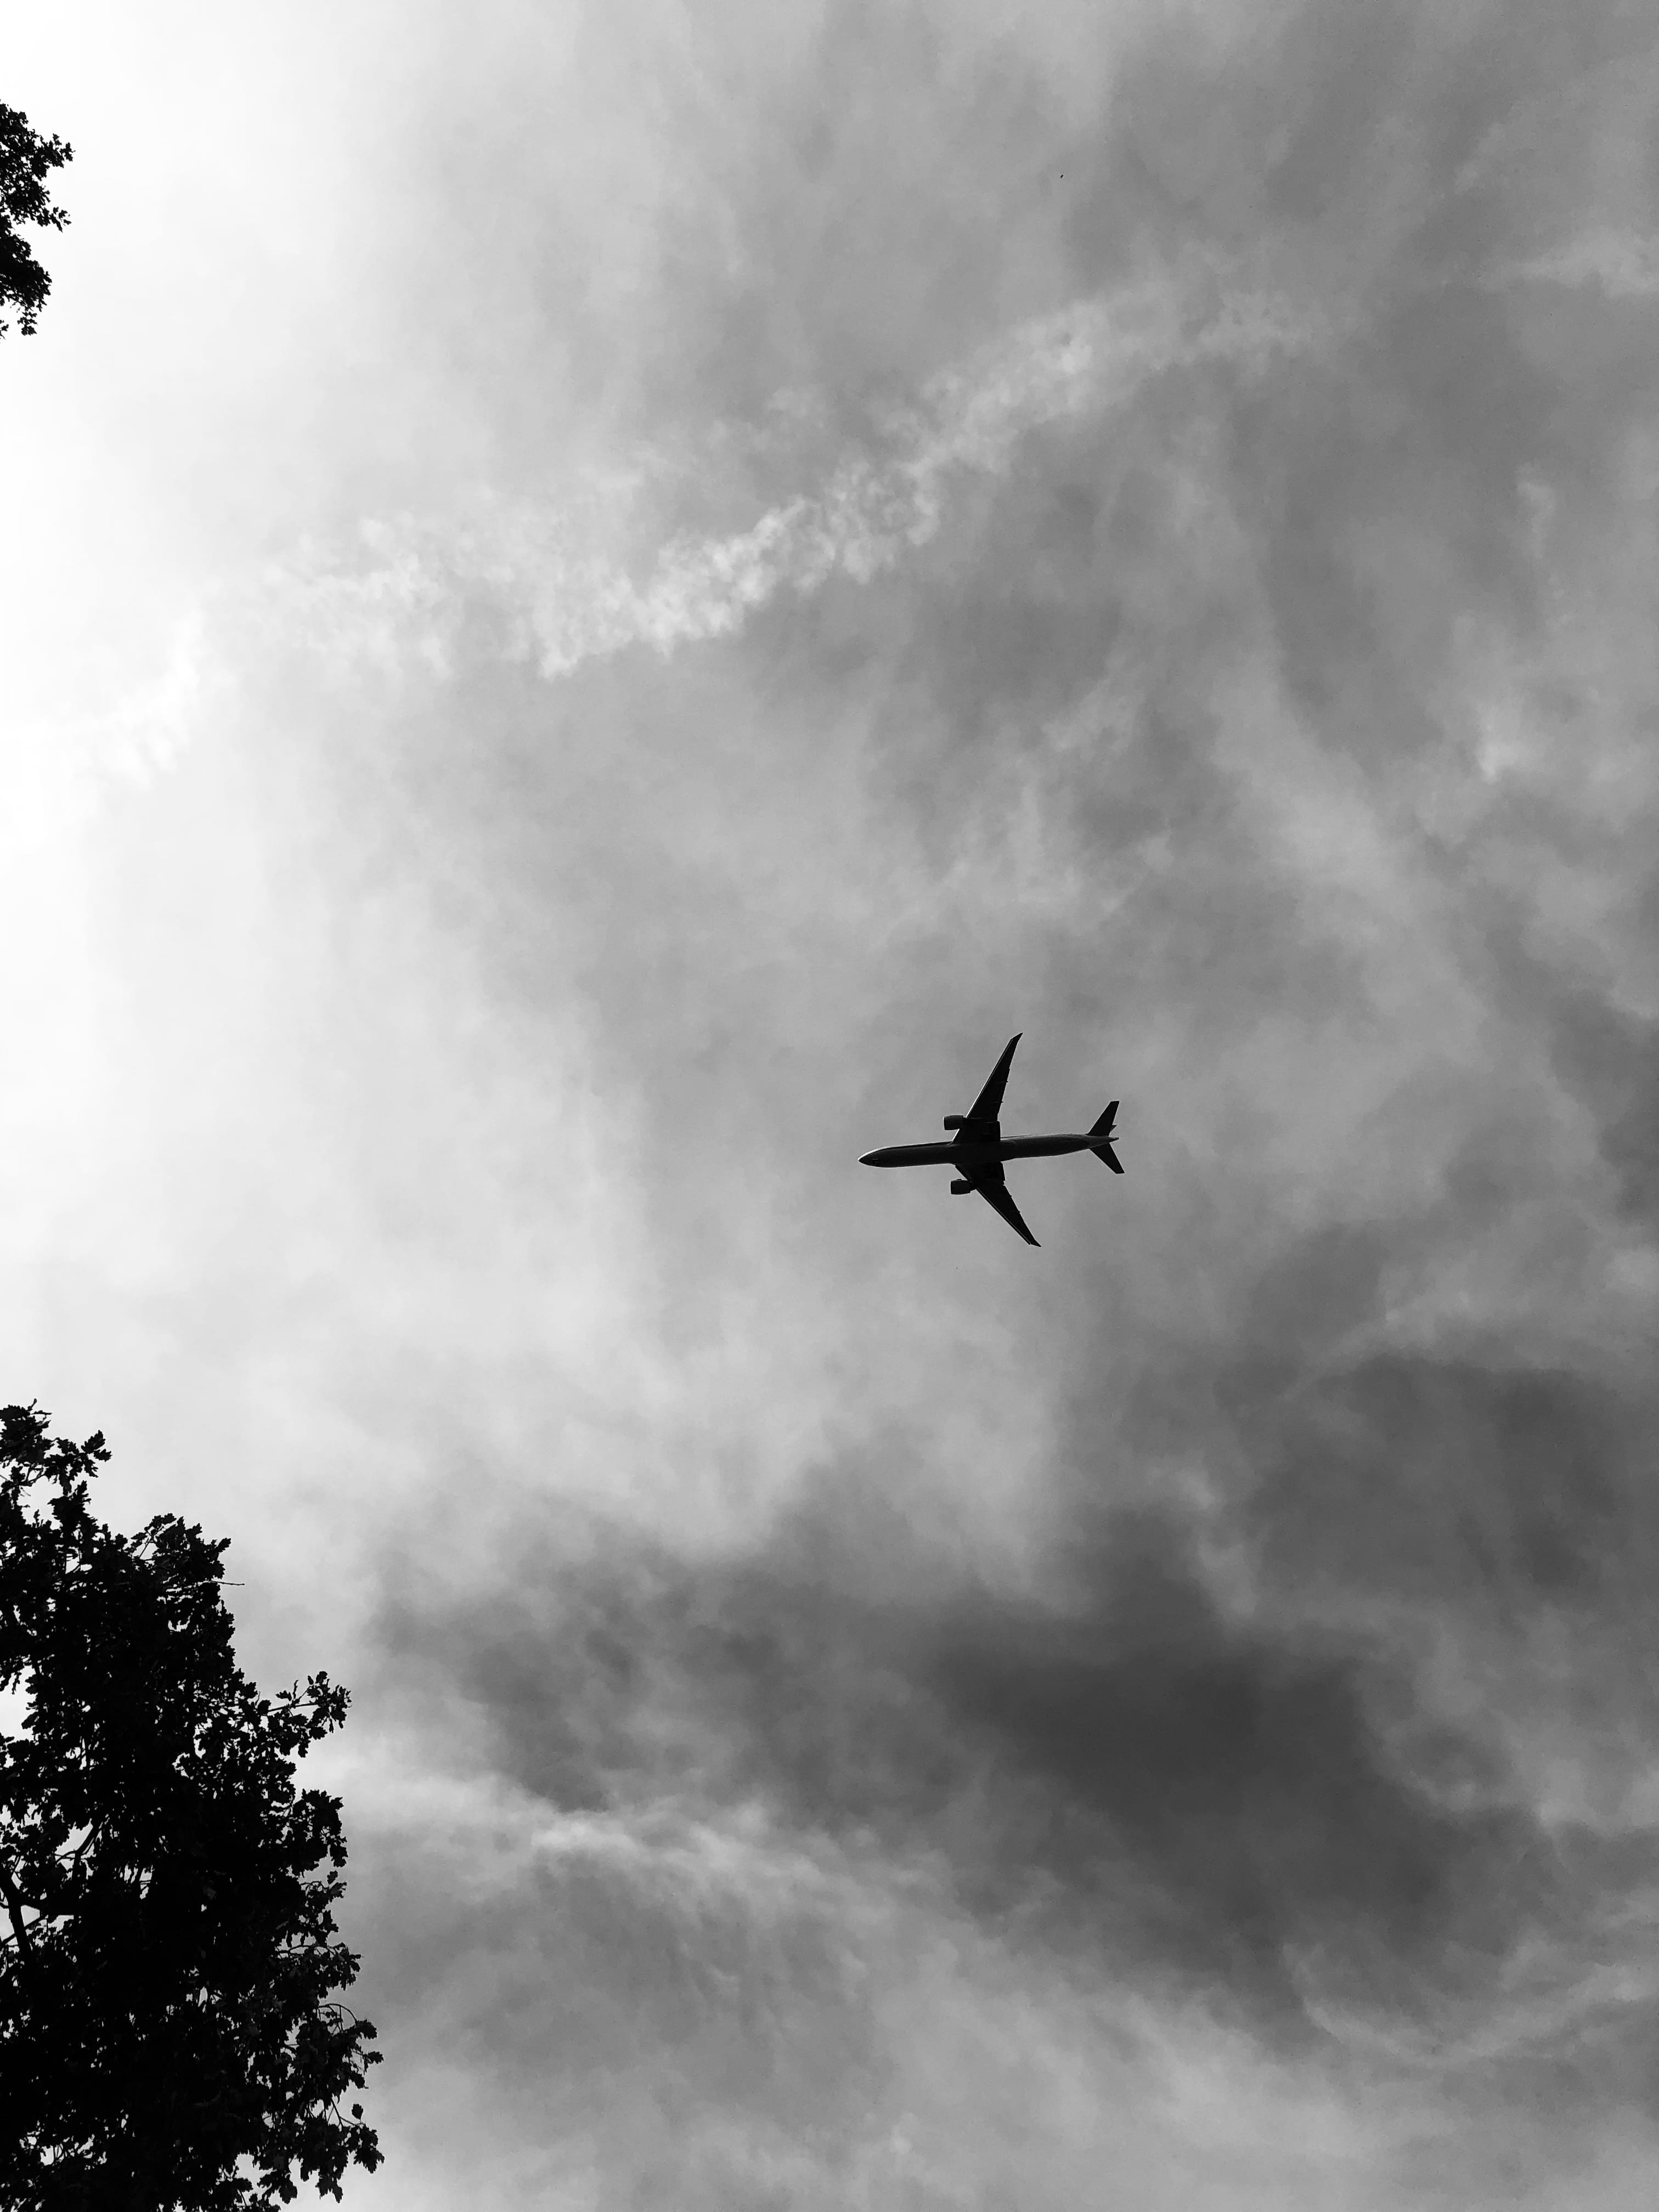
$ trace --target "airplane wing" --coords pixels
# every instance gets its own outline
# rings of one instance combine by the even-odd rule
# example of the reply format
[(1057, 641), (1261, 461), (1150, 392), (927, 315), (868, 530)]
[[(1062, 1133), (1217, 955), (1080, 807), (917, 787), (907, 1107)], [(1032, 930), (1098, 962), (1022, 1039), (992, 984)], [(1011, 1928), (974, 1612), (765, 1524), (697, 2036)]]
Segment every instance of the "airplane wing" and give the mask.
[(992, 1170), (974, 1176), (971, 1179), (975, 1190), (1029, 1243), (1036, 1247), (1038, 1243), (1024, 1222), (1007, 1188), (1000, 1164), (997, 1164)]
[(1001, 1103), (1012, 1055), (1023, 1033), (1018, 1033), (1009, 1042), (991, 1074), (964, 1118), (970, 1121), (1000, 1121)]

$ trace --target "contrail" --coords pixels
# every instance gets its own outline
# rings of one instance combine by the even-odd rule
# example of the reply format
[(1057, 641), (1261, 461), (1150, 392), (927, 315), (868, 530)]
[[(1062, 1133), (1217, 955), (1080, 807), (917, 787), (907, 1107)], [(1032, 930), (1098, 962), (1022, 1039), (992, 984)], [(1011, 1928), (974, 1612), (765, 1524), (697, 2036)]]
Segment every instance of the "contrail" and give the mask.
[(180, 623), (170, 665), (160, 683), (76, 731), (108, 773), (141, 781), (170, 766), (232, 673), (235, 637), (297, 645), (342, 666), (447, 674), (453, 665), (466, 610), (484, 597), (505, 619), (504, 658), (532, 661), (548, 681), (641, 643), (662, 653), (731, 635), (785, 590), (810, 594), (838, 572), (865, 584), (935, 537), (943, 522), (951, 476), (1003, 474), (1026, 434), (1120, 407), (1162, 373), (1208, 361), (1231, 361), (1250, 373), (1322, 342), (1329, 323), (1277, 291), (1252, 285), (1212, 255), (1195, 252), (1169, 270), (1024, 323), (927, 382), (914, 404), (888, 417), (889, 452), (848, 453), (823, 481), (729, 534), (671, 538), (642, 577), (596, 546), (589, 516), (652, 472), (628, 471), (560, 507), (500, 501), (463, 527), (406, 514), (362, 522), (356, 560), (336, 547), (303, 545), (252, 579), (217, 590)]

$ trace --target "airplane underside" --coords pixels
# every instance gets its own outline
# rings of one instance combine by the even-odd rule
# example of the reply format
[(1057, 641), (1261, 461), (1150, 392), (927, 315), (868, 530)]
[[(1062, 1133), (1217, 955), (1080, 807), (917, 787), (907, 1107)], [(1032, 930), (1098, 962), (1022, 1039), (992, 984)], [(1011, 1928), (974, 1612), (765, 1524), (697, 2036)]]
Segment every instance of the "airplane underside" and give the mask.
[(1113, 1100), (1089, 1132), (1003, 1139), (999, 1115), (1009, 1067), (1019, 1036), (1010, 1041), (968, 1115), (945, 1116), (945, 1128), (954, 1133), (949, 1142), (888, 1146), (863, 1156), (861, 1164), (886, 1167), (948, 1164), (958, 1171), (950, 1185), (952, 1195), (977, 1192), (1028, 1244), (1038, 1245), (1007, 1188), (1003, 1163), (1007, 1159), (1054, 1157), (1088, 1150), (1117, 1175), (1124, 1172), (1113, 1145), (1118, 1101)]

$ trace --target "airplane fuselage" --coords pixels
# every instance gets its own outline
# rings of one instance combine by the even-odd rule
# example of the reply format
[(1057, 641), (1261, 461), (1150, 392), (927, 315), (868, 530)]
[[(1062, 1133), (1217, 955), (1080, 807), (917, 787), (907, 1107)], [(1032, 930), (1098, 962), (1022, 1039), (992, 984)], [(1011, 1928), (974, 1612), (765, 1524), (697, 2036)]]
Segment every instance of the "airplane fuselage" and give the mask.
[(860, 1157), (860, 1164), (881, 1167), (936, 1164), (969, 1166), (985, 1162), (1055, 1156), (1090, 1150), (1102, 1140), (1097, 1135), (1066, 1133), (1047, 1135), (960, 1140), (886, 1146)]

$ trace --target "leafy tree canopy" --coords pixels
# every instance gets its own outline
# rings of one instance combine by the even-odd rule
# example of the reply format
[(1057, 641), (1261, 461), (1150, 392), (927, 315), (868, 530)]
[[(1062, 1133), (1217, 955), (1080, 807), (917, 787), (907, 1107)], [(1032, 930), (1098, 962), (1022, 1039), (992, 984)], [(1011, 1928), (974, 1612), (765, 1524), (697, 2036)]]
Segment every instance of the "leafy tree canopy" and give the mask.
[(30, 2212), (249, 2212), (295, 2198), (295, 2171), (337, 2197), (347, 2164), (379, 2165), (377, 2136), (343, 2096), (363, 2085), (375, 2031), (333, 1999), (355, 1979), (359, 1960), (334, 1938), (345, 1852), (337, 1799), (294, 1786), (294, 1762), (344, 1720), (348, 1695), (321, 1674), (273, 1698), (261, 1698), (236, 1666), (221, 1586), (226, 1545), (167, 1515), (130, 1538), (101, 1525), (88, 1509), (88, 1483), (109, 1455), (100, 1433), (79, 1444), (49, 1437), (46, 1413), (15, 1405), (0, 1409), (0, 1687), (27, 1695), (21, 1729), (0, 1741), (0, 2206)]
[[(46, 188), (46, 173), (71, 160), (74, 149), (58, 137), (43, 137), (32, 130), (26, 115), (0, 102), (0, 311), (13, 306), (20, 310), (21, 334), (34, 335), (39, 313), (51, 289), (51, 278), (35, 259), (29, 243), (17, 234), (20, 224), (63, 230), (70, 220), (66, 213), (51, 201)], [(10, 326), (0, 312), (0, 338)]]

